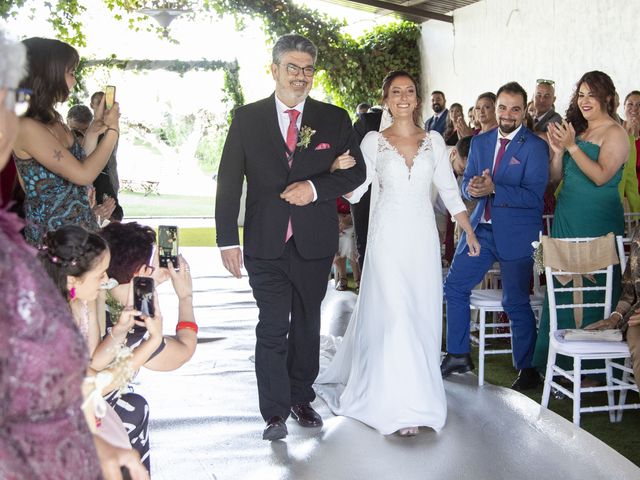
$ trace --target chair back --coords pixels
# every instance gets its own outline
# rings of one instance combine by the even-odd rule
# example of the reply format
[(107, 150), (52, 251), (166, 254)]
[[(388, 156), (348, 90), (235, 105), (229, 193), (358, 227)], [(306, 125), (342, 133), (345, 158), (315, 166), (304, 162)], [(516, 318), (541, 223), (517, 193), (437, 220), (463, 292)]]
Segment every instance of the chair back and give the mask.
[[(583, 308), (594, 308), (603, 309), (603, 318), (608, 318), (611, 312), (613, 276), (613, 266), (620, 262), (616, 248), (616, 240), (612, 233), (603, 237), (591, 238), (564, 238), (558, 239), (542, 236), (543, 259), (548, 292), (550, 320), (550, 335), (558, 329), (557, 320), (557, 311), (563, 309), (573, 309), (578, 327), (581, 323)], [(583, 300), (584, 292), (602, 291), (603, 301), (587, 303)], [(559, 304), (557, 294), (561, 292), (572, 292), (572, 299), (567, 303)], [(595, 279), (605, 276), (605, 284), (601, 286), (595, 285)], [(583, 286), (583, 276), (592, 280), (589, 286)], [(567, 285), (572, 281), (572, 286)]]

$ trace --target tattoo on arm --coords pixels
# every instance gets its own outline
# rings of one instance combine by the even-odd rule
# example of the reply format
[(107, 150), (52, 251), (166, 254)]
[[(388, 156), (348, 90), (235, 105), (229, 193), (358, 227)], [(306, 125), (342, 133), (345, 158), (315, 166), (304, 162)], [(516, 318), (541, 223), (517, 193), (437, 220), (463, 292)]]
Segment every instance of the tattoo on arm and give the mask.
[(63, 156), (62, 151), (60, 150), (54, 150), (54, 158), (59, 162), (60, 162)]

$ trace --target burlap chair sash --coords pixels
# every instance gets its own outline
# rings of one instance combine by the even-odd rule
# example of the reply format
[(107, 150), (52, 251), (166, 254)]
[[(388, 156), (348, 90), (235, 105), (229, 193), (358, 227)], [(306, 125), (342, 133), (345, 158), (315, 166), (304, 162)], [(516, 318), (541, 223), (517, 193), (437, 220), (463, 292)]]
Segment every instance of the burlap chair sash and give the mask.
[[(612, 232), (605, 236), (599, 237), (593, 240), (584, 242), (571, 242), (543, 236), (541, 240), (544, 266), (549, 266), (555, 271), (562, 271), (571, 272), (571, 274), (555, 276), (564, 287), (572, 280), (575, 288), (583, 288), (583, 276), (595, 283), (593, 275), (583, 275), (589, 272), (604, 269), (610, 265), (619, 264), (619, 258), (616, 251), (615, 237)], [(574, 310), (574, 317), (577, 328), (581, 328), (583, 317), (583, 309), (577, 306)], [(573, 291), (573, 304), (583, 304), (583, 291)]]

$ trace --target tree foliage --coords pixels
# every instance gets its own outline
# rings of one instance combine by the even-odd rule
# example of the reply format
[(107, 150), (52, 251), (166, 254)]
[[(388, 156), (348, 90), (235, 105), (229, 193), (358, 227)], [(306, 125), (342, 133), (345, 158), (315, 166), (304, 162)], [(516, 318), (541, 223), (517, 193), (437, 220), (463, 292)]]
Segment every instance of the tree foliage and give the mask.
[[(139, 12), (145, 8), (165, 8), (185, 10), (185, 15), (193, 17), (208, 13), (220, 15), (232, 14), (241, 29), (246, 18), (259, 17), (264, 23), (264, 30), (272, 40), (283, 34), (297, 32), (311, 39), (318, 48), (318, 81), (330, 95), (333, 102), (352, 111), (359, 102), (377, 103), (383, 77), (391, 70), (404, 69), (419, 79), (420, 69), (420, 55), (418, 45), (420, 26), (409, 22), (395, 23), (377, 27), (356, 39), (343, 32), (344, 22), (287, 0), (103, 0), (117, 20), (124, 20), (126, 12), (130, 28), (137, 30), (154, 28), (167, 38), (167, 31), (151, 24), (149, 18)], [(50, 20), (58, 33), (58, 38), (78, 46), (84, 46), (85, 40), (79, 15), (86, 9), (82, 0), (45, 1), (51, 13)], [(225, 87), (231, 105), (239, 105), (244, 101), (239, 84), (237, 70), (225, 69)], [(0, 17), (8, 19), (26, 4), (26, 0), (0, 1)]]

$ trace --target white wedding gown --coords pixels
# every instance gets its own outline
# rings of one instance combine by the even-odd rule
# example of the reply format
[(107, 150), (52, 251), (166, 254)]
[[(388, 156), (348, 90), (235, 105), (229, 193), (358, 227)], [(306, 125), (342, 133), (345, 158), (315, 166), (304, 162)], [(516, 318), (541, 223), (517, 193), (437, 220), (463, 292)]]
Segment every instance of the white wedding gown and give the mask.
[(442, 137), (436, 132), (429, 132), (420, 146), (411, 169), (407, 167), (404, 157), (378, 132), (369, 132), (360, 145), (367, 164), (367, 182), (354, 191), (353, 200), (357, 201), (372, 182), (371, 211), (366, 256), (361, 280), (359, 296), (343, 339), (332, 361), (316, 380), (316, 391), (327, 403), (334, 414), (354, 418), (376, 429), (383, 434), (389, 434), (406, 427), (427, 426), (439, 432), (446, 420), (446, 399), (439, 367), (442, 331), (442, 290), (441, 251), (431, 198), (434, 184), (452, 216), (465, 210)]

